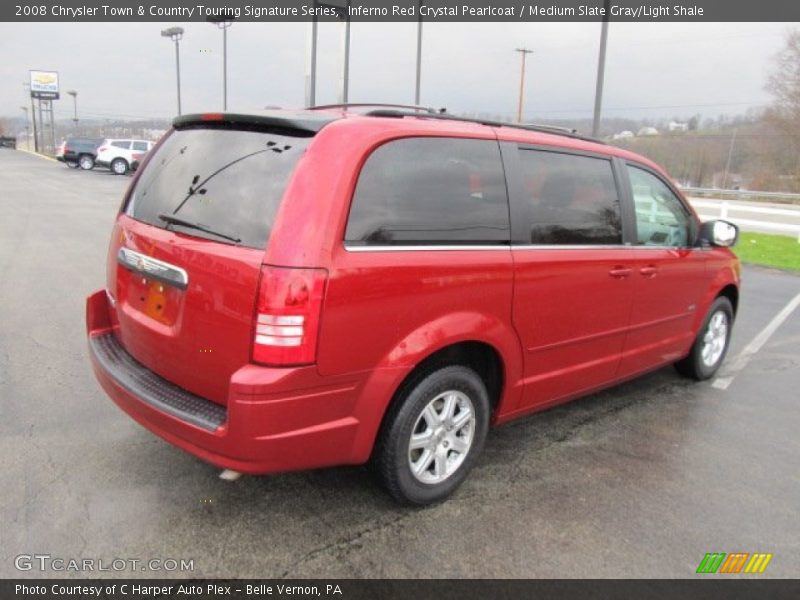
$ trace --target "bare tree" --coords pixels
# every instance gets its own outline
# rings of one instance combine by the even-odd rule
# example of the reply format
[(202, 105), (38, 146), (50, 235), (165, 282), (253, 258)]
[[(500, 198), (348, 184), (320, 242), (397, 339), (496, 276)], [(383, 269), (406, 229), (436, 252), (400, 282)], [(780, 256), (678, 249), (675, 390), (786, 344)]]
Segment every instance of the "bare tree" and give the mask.
[(773, 68), (769, 75), (766, 88), (774, 97), (774, 101), (766, 115), (767, 119), (781, 130), (800, 138), (800, 29), (788, 32), (785, 46), (773, 59)]
[(785, 46), (773, 59), (773, 69), (768, 77), (767, 90), (774, 96), (774, 102), (766, 112), (765, 119), (776, 129), (787, 134), (784, 149), (789, 150), (788, 154), (783, 154), (781, 162), (788, 163), (783, 179), (786, 186), (794, 190), (800, 188), (800, 30), (791, 30), (787, 35)]

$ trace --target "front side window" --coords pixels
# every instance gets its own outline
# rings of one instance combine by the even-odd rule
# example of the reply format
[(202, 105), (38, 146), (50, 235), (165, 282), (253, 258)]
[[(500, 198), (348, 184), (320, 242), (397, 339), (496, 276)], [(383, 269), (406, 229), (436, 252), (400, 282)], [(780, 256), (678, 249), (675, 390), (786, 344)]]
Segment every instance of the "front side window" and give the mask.
[(390, 142), (376, 149), (367, 160), (361, 172), (353, 198), (345, 240), (350, 245), (412, 245), (489, 244), (508, 243), (510, 236), (506, 188), (498, 144), (492, 140), (431, 138), (406, 138)]
[(530, 244), (553, 245), (616, 245), (622, 243), (622, 227), (619, 198), (610, 160), (601, 158), (547, 151), (520, 149), (520, 156), (523, 184), (523, 202), (525, 214), (526, 237)]
[(639, 245), (682, 247), (688, 246), (689, 237), (689, 219), (681, 202), (664, 182), (654, 175), (643, 169), (628, 165), (628, 169), (635, 209), (638, 241)]

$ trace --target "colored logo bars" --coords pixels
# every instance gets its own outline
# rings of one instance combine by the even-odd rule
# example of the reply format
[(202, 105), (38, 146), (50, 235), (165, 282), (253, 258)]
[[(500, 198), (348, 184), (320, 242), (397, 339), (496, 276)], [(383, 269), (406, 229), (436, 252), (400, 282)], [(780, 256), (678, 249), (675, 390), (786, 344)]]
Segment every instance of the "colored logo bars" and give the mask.
[(696, 572), (701, 574), (722, 573), (732, 574), (745, 573), (763, 573), (773, 556), (771, 553), (733, 553), (729, 554), (723, 553), (706, 553), (699, 565)]

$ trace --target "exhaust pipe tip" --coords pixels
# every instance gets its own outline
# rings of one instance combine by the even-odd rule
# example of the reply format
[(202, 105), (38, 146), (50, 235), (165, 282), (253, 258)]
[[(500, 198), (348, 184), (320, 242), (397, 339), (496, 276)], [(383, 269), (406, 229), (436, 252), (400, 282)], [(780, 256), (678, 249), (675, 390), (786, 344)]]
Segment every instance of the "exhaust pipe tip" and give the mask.
[(219, 474), (219, 478), (225, 481), (235, 481), (239, 479), (242, 475), (242, 473), (229, 469), (225, 469)]

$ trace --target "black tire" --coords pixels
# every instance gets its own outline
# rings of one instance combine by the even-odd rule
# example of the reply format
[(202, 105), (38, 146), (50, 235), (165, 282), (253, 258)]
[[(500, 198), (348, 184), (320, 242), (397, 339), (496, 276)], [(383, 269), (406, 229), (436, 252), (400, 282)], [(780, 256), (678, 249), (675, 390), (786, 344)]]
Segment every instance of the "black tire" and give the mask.
[[(719, 296), (712, 304), (687, 357), (675, 363), (676, 370), (682, 375), (700, 381), (709, 379), (715, 374), (723, 362), (728, 351), (733, 322), (733, 306), (727, 297)], [(718, 313), (722, 313), (726, 319), (727, 329), (722, 354), (711, 364), (706, 364), (702, 356), (706, 336), (713, 318)]]
[(83, 170), (92, 170), (95, 166), (95, 160), (91, 155), (87, 154), (80, 155), (77, 163), (79, 167)]
[(115, 158), (110, 164), (110, 171), (116, 175), (124, 175), (129, 171), (129, 166), (126, 160), (121, 158)]
[[(486, 387), (480, 376), (472, 369), (459, 364), (421, 373), (404, 385), (389, 410), (379, 434), (372, 460), (374, 470), (391, 496), (400, 503), (421, 506), (428, 505), (441, 501), (454, 492), (464, 480), (475, 463), (482, 449), (488, 432), (490, 413), (490, 402)], [(455, 449), (455, 443), (450, 449), (441, 450), (448, 447), (447, 439), (435, 446), (445, 455), (445, 464), (453, 457), (458, 466), (441, 481), (434, 483), (425, 483), (412, 473), (410, 462), (410, 445), (415, 426), (419, 426), (424, 409), (433, 401), (446, 392), (455, 392), (459, 398), (467, 397), (474, 411), (474, 419), (468, 427), (472, 427), (471, 443), (462, 456)], [(459, 435), (467, 426), (451, 434), (443, 431), (444, 424), (440, 429), (440, 435)], [(453, 430), (452, 423), (460, 413), (456, 413), (446, 430)], [(434, 470), (439, 468), (434, 459), (431, 463)]]
[(70, 168), (77, 169), (78, 167), (78, 162), (74, 162), (65, 160), (65, 164)]

